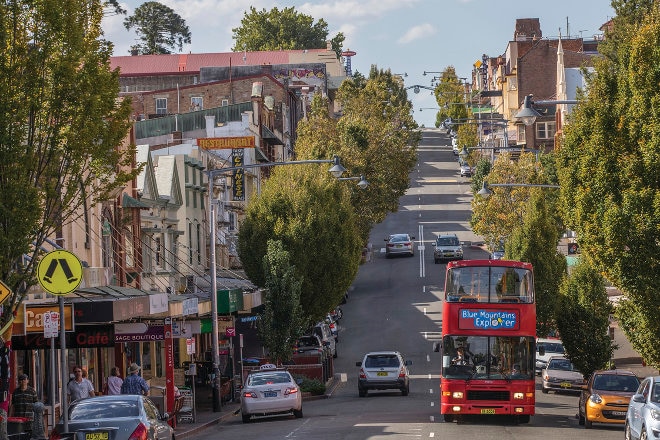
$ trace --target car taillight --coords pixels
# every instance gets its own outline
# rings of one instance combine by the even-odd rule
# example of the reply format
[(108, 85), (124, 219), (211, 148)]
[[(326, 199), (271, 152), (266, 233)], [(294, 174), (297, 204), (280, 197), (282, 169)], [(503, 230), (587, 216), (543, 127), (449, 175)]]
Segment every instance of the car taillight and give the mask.
[(284, 393), (285, 396), (292, 394), (294, 394), (298, 392), (298, 389), (296, 388), (287, 388)]
[(243, 395), (244, 398), (257, 398), (257, 394), (253, 392), (251, 392), (247, 391), (249, 392), (244, 392)]
[(404, 378), (406, 375), (405, 370), (404, 368), (400, 368), (399, 374), (399, 378)]
[(361, 367), (359, 374), (359, 378), (365, 379), (366, 377), (366, 375), (363, 369)]
[(139, 423), (135, 430), (133, 432), (129, 437), (128, 440), (147, 440), (148, 436), (148, 432), (146, 427), (143, 423)]
[(61, 436), (57, 430), (57, 428), (56, 428), (52, 430), (50, 436), (49, 435), (49, 440), (60, 440), (61, 438)]
[(390, 243), (389, 244), (388, 242), (387, 247), (394, 247), (394, 244)]

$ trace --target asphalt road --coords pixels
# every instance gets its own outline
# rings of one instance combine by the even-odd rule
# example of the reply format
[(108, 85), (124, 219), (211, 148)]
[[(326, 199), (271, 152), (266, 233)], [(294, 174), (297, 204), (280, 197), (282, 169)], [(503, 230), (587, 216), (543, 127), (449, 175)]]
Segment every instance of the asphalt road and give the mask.
[[(339, 323), (340, 339), (335, 367), (336, 372), (345, 374), (347, 381), (341, 384), (329, 399), (305, 402), (303, 419), (287, 418), (264, 419), (245, 425), (238, 416), (211, 428), (198, 437), (210, 440), (226, 438), (267, 439), (406, 439), (410, 438), (513, 439), (523, 440), (543, 438), (622, 439), (623, 427), (597, 426), (589, 431), (579, 426), (575, 418), (578, 398), (574, 395), (537, 393), (537, 413), (528, 424), (516, 425), (510, 419), (480, 417), (459, 423), (444, 423), (439, 413), (439, 380), (440, 356), (432, 350), (433, 342), (439, 340), (442, 316), (440, 300), (444, 278), (445, 264), (434, 264), (431, 243), (436, 234), (455, 231), (462, 241), (478, 241), (469, 228), (471, 194), (468, 179), (459, 177), (459, 168), (446, 135), (427, 133), (419, 150), (417, 167), (411, 175), (411, 188), (401, 200), (399, 211), (388, 216), (372, 233), (373, 259), (361, 267), (347, 302), (343, 307), (344, 317)], [(400, 350), (413, 363), (410, 368), (412, 375), (410, 395), (404, 397), (397, 391), (374, 391), (364, 398), (358, 398), (356, 361), (361, 360), (365, 351), (384, 350)], [(416, 237), (417, 245), (415, 256), (386, 259), (381, 249), (388, 233), (408, 232)], [(465, 258), (482, 258), (488, 256), (481, 248), (466, 246)]]

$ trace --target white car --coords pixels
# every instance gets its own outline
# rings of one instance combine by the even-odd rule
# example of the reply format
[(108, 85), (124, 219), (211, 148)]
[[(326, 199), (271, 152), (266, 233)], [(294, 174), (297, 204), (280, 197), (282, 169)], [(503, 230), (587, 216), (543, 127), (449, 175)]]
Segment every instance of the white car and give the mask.
[(241, 404), (242, 422), (249, 423), (252, 417), (280, 415), (288, 415), (292, 414), (297, 418), (303, 418), (302, 403), (302, 393), (298, 385), (289, 372), (283, 369), (278, 369), (274, 364), (264, 364), (258, 370), (250, 372), (247, 377), (241, 393)]
[(380, 351), (367, 353), (361, 362), (356, 362), (356, 366), (360, 367), (358, 378), (358, 387), (359, 397), (366, 397), (369, 390), (383, 390), (396, 389), (400, 390), (403, 396), (409, 395), (409, 371), (407, 367), (412, 364), (412, 361), (405, 360), (402, 354), (396, 351)]
[(631, 398), (627, 412), (625, 423), (625, 439), (652, 439), (657, 438), (660, 431), (660, 376), (652, 376), (644, 379), (636, 392)]
[[(536, 365), (535, 367), (537, 375), (540, 375), (542, 370), (546, 367), (549, 360), (552, 356), (563, 356), (565, 352), (562, 341), (560, 339), (538, 338), (536, 346)], [(543, 354), (539, 354), (542, 350)]]
[(563, 356), (551, 356), (545, 369), (542, 370), (542, 391), (545, 395), (550, 391), (566, 391), (581, 392), (586, 381), (581, 372), (579, 372), (569, 360)]

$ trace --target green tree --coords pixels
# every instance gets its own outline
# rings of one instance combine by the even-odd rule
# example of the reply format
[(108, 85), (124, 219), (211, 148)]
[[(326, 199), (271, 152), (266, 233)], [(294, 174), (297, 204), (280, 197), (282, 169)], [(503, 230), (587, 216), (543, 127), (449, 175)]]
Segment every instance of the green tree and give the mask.
[(653, 306), (660, 301), (660, 201), (660, 115), (652, 111), (659, 103), (657, 86), (660, 81), (660, 14), (656, 2), (648, 0), (612, 2), (617, 15), (613, 20), (613, 29), (602, 44), (603, 56), (595, 61), (595, 75), (589, 76), (588, 92), (572, 113), (559, 154), (558, 173), (562, 186), (563, 217), (568, 226), (576, 231), (583, 254), (609, 282), (620, 289), (631, 302), (617, 312), (623, 329), (634, 347), (648, 363), (656, 368), (660, 366), (660, 348), (656, 342), (660, 327), (660, 308)]
[(265, 311), (260, 315), (259, 334), (262, 342), (269, 354), (271, 361), (277, 365), (290, 360), (292, 356), (292, 350), (293, 342), (304, 332), (304, 323), (300, 301), (302, 282), (296, 275), (295, 267), (291, 265), (290, 253), (285, 250), (281, 241), (268, 240), (266, 247), (266, 254), (263, 261), (265, 277), (265, 286), (268, 292), (264, 300)]
[(537, 308), (537, 335), (547, 335), (556, 328), (555, 317), (557, 294), (562, 279), (566, 272), (566, 258), (556, 250), (560, 229), (556, 213), (556, 197), (549, 196), (546, 189), (538, 188), (531, 192), (529, 201), (527, 201), (522, 224), (514, 229), (506, 241), (505, 252), (505, 258), (532, 263), (534, 270), (534, 280)]
[(350, 203), (346, 182), (339, 182), (327, 172), (327, 165), (311, 165), (276, 166), (271, 176), (263, 186), (261, 194), (249, 204), (246, 215), (239, 231), (238, 252), (247, 275), (257, 286), (264, 286), (266, 281), (263, 265), (268, 239), (281, 241), (284, 249), (289, 253), (297, 277), (302, 280), (301, 302), (303, 313), (310, 323), (320, 320), (330, 310), (340, 303), (357, 272), (362, 248), (355, 224), (355, 215)]
[(326, 158), (336, 154), (340, 156), (345, 167), (355, 176), (364, 175), (370, 184), (365, 191), (351, 184), (351, 202), (357, 214), (358, 227), (362, 244), (366, 243), (373, 225), (381, 222), (389, 212), (395, 212), (398, 208), (398, 201), (409, 186), (409, 174), (416, 163), (416, 148), (420, 139), (418, 128), (412, 116), (412, 106), (401, 81), (388, 70), (384, 71), (373, 67), (368, 78), (358, 74), (342, 83), (337, 98), (342, 103), (343, 115), (339, 122), (330, 117), (327, 101), (320, 97), (315, 98), (312, 114), (307, 121), (299, 123), (297, 148), (299, 157), (309, 159)]
[(469, 117), (468, 106), (468, 97), (466, 91), (466, 86), (457, 75), (454, 66), (447, 66), (442, 72), (434, 91), (436, 101), (440, 109), (437, 114), (436, 119), (436, 127), (439, 127), (442, 122), (448, 118), (454, 119), (456, 123), (464, 122)]
[(107, 0), (103, 3), (104, 11), (104, 16), (118, 15), (123, 14), (124, 16), (127, 12), (121, 5), (117, 0)]
[(581, 259), (579, 263), (573, 267), (571, 275), (564, 278), (559, 289), (559, 299), (557, 304), (556, 321), (567, 355), (579, 371), (588, 376), (596, 370), (604, 368), (611, 358), (616, 346), (609, 338), (609, 317), (612, 310), (604, 285), (604, 279), (594, 268), (590, 266), (587, 260)]
[[(312, 49), (325, 48), (328, 35), (328, 26), (324, 19), (319, 19), (315, 24), (313, 17), (297, 12), (293, 6), (279, 10), (276, 6), (268, 12), (265, 8), (259, 11), (251, 5), (249, 12), (245, 12), (241, 22), (241, 26), (232, 29), (234, 42), (233, 51), (262, 51), (285, 50)], [(340, 31), (331, 41), (332, 49), (336, 52), (338, 59), (341, 55), (344, 36)]]
[(155, 54), (168, 54), (172, 53), (171, 49), (176, 49), (180, 52), (185, 44), (191, 44), (191, 33), (184, 19), (179, 16), (174, 10), (167, 6), (155, 1), (149, 1), (136, 8), (133, 15), (125, 18), (124, 25), (127, 30), (134, 28), (138, 38), (143, 43), (132, 46), (131, 50), (137, 50), (140, 55)]

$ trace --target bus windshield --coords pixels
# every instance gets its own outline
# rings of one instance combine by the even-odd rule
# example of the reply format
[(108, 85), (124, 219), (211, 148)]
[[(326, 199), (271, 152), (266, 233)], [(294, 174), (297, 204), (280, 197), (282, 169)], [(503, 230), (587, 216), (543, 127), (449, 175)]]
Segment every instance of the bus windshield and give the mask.
[(490, 379), (527, 380), (535, 378), (535, 360), (534, 337), (472, 336), (444, 336), (442, 344), (442, 377), (449, 379)]
[(524, 268), (492, 266), (468, 266), (448, 268), (447, 272), (445, 298), (450, 302), (508, 303), (534, 303), (532, 271)]

